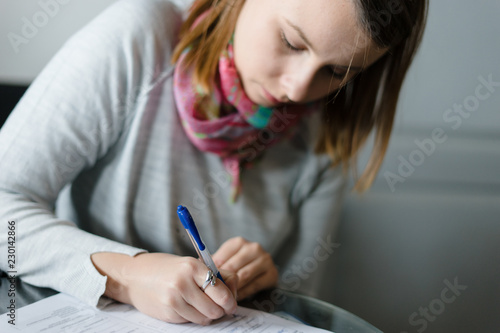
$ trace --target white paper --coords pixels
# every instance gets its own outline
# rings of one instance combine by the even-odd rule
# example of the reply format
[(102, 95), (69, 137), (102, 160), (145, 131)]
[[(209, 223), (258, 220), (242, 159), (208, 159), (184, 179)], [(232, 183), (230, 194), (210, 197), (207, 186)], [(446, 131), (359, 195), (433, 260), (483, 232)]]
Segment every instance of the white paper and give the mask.
[(12, 319), (5, 314), (0, 316), (0, 332), (4, 333), (17, 332), (26, 332), (33, 333), (37, 332), (106, 333), (130, 333), (185, 332), (194, 332), (198, 333), (207, 332), (249, 333), (254, 332), (295, 333), (326, 332), (326, 331), (287, 320), (267, 313), (246, 308), (238, 307), (236, 314), (219, 319), (208, 326), (201, 326), (193, 323), (181, 324), (170, 324), (150, 317), (141, 313), (130, 305), (114, 302), (100, 310), (91, 307), (68, 295), (60, 293), (16, 310), (15, 317), (15, 326), (8, 322)]

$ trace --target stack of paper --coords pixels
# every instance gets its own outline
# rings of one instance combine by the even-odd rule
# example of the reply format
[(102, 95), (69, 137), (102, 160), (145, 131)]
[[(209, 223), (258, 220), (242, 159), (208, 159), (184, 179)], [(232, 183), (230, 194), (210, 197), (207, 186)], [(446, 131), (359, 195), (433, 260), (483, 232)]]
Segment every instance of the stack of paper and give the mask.
[(110, 304), (102, 310), (98, 310), (85, 304), (70, 296), (61, 293), (50, 297), (16, 310), (15, 315), (15, 322), (6, 314), (0, 316), (0, 332), (4, 333), (15, 332), (58, 332), (89, 333), (93, 332), (106, 333), (126, 333), (139, 332), (143, 333), (172, 332), (224, 332), (239, 333), (248, 332), (303, 333), (312, 332), (326, 332), (326, 331), (287, 320), (271, 314), (242, 307), (238, 307), (236, 314), (219, 319), (208, 326), (202, 326), (190, 323), (184, 324), (170, 324), (150, 317), (141, 313), (132, 306), (116, 302)]

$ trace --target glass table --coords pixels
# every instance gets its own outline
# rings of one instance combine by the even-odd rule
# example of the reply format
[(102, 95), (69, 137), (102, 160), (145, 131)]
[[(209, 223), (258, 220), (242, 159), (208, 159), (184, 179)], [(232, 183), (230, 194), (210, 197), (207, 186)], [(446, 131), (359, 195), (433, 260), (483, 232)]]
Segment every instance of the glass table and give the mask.
[[(360, 318), (349, 312), (338, 307), (320, 300), (295, 293), (281, 289), (271, 289), (259, 293), (251, 298), (239, 303), (242, 306), (272, 313), (305, 323), (312, 326), (339, 333), (346, 332), (382, 332)], [(51, 289), (36, 287), (26, 283), (16, 278), (15, 295), (16, 309), (53, 295), (58, 292)], [(6, 274), (0, 271), (0, 314), (6, 313), (10, 302), (9, 291), (11, 284)]]

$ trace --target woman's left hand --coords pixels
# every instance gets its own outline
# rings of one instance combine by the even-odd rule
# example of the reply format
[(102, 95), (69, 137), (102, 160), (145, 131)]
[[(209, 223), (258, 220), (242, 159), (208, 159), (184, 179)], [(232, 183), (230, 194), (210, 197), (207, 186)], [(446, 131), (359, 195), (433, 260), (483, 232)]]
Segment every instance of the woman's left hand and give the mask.
[(263, 249), (259, 243), (249, 241), (241, 237), (236, 237), (228, 240), (224, 243), (221, 246), (213, 256), (213, 260), (218, 268), (236, 273), (238, 277), (237, 294), (237, 300), (242, 300), (262, 290), (270, 288), (277, 285), (278, 279), (278, 272), (275, 266), (271, 255)]

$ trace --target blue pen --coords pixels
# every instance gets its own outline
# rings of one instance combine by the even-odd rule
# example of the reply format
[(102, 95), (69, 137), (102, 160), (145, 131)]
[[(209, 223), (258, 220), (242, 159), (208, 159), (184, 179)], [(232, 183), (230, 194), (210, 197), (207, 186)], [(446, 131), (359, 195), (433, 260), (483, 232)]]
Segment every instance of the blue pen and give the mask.
[(187, 232), (189, 237), (199, 256), (205, 264), (221, 281), (225, 283), (216, 266), (212, 258), (210, 253), (204, 244), (199, 234), (194, 221), (191, 215), (186, 207), (179, 205), (177, 208), (177, 213), (179, 218)]

